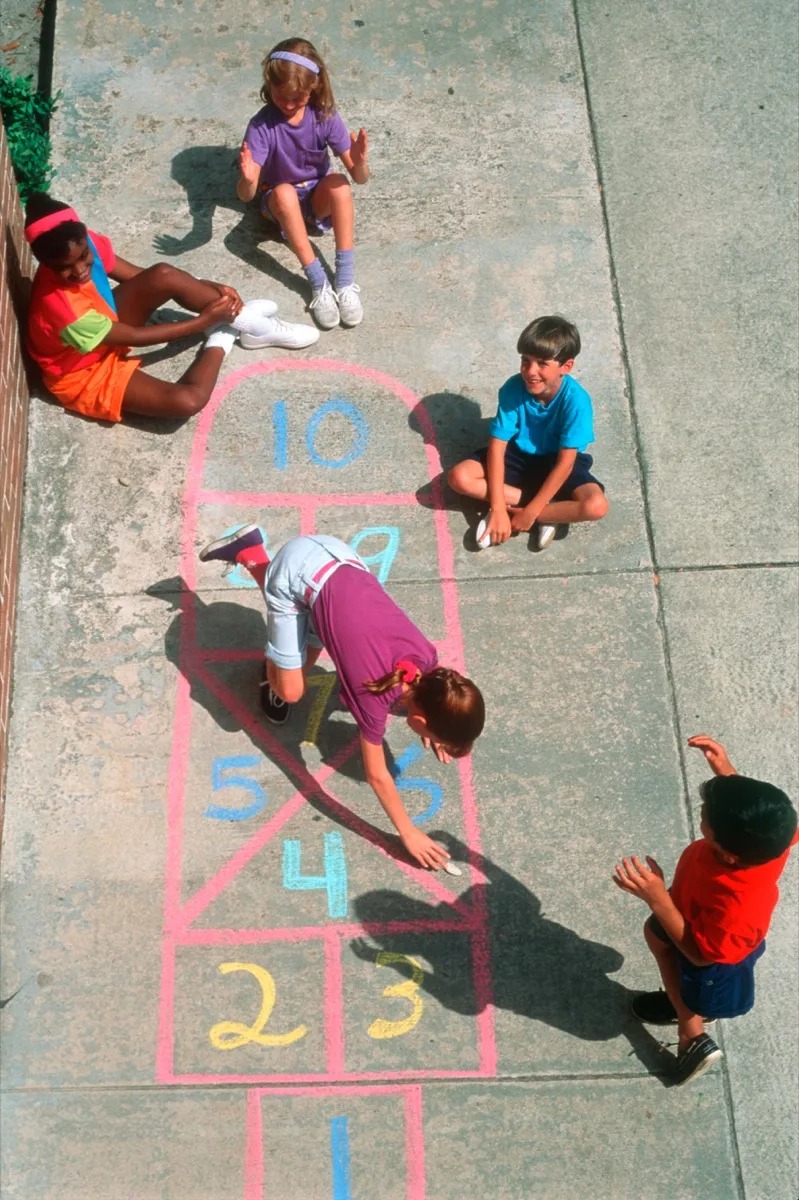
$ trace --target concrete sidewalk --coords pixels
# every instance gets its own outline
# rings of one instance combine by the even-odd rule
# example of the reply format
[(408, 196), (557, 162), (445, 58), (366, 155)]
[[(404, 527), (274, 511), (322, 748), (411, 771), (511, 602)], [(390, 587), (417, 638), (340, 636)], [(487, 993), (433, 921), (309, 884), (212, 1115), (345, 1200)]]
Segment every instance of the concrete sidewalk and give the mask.
[[(751, 1015), (722, 1025), (723, 1065), (684, 1090), (667, 1087), (670, 1052), (628, 1018), (629, 994), (656, 981), (640, 930), (646, 911), (609, 882), (613, 864), (626, 852), (654, 853), (668, 874), (693, 829), (704, 763), (684, 746), (694, 731), (719, 736), (740, 768), (796, 794), (796, 51), (794, 5), (590, 2), (283, 7), (272, 21), (239, 0), (180, 5), (60, 0), (54, 83), (65, 95), (55, 127), (56, 195), (72, 202), (129, 260), (147, 265), (163, 255), (194, 272), (276, 300), (286, 320), (303, 320), (304, 282), (287, 247), (264, 236), (235, 200), (232, 158), (258, 94), (262, 54), (280, 38), (306, 32), (324, 54), (346, 124), (370, 130), (373, 182), (356, 193), (357, 265), (367, 316), (357, 331), (334, 330), (301, 354), (233, 351), (207, 413), (178, 429), (90, 424), (37, 401), (32, 418), (4, 858), (2, 1194), (10, 1200), (394, 1200), (729, 1197), (792, 1200), (797, 1193), (797, 862), (787, 869)], [(255, 592), (195, 559), (204, 540), (244, 520), (259, 520), (273, 546), (304, 528), (334, 532), (354, 543), (449, 662), (463, 662), (487, 695), (488, 726), (471, 761), (446, 767), (422, 757), (404, 724), (394, 721), (388, 739), (411, 811), (449, 844), (464, 876), (432, 878), (397, 864), (324, 662), (308, 702), (278, 733), (259, 719), (257, 684), (264, 623)], [(596, 469), (612, 500), (609, 517), (536, 555), (521, 537), (489, 553), (473, 553), (468, 514), (442, 506), (438, 473), (482, 441), (499, 385), (516, 369), (515, 338), (532, 315), (559, 310), (576, 321), (584, 339), (576, 373), (596, 402)], [(176, 379), (195, 349), (159, 357), (156, 372)]]

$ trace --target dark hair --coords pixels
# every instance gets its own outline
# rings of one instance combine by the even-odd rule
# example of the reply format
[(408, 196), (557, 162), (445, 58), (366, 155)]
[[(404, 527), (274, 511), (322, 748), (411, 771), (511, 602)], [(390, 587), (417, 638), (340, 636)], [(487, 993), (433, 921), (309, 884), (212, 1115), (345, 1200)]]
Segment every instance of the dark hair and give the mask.
[[(335, 102), (328, 74), (324, 62), (312, 43), (302, 38), (289, 38), (275, 45), (263, 61), (264, 81), (259, 95), (267, 105), (271, 104), (271, 87), (287, 87), (298, 93), (310, 92), (309, 106), (325, 117), (335, 112)], [(289, 51), (309, 59), (319, 67), (318, 75), (299, 64), (284, 60), (270, 58), (277, 51)]]
[(728, 776), (714, 776), (703, 784), (700, 793), (704, 802), (704, 816), (716, 842), (726, 851), (737, 856), (743, 865), (751, 866), (763, 864), (779, 857), (790, 846), (797, 828), (797, 814), (786, 794), (774, 785), (734, 773)]
[[(432, 739), (441, 744), (452, 757), (460, 758), (469, 754), (476, 739), (482, 731), (485, 723), (485, 706), (481, 692), (472, 681), (451, 668), (439, 667), (421, 674), (409, 687), (412, 699), (424, 717)], [(373, 694), (381, 694), (398, 686), (403, 680), (404, 669), (400, 667), (377, 680), (364, 682), (364, 687)]]
[[(31, 251), (37, 260), (46, 264), (51, 261), (63, 259), (68, 252), (70, 245), (78, 243), (87, 237), (87, 228), (81, 221), (67, 220), (35, 238), (31, 245)], [(58, 201), (45, 192), (32, 193), (27, 202), (25, 213), (25, 228), (44, 217), (71, 207), (67, 204)]]
[(580, 335), (575, 325), (559, 315), (538, 317), (526, 326), (520, 335), (517, 344), (517, 353), (539, 359), (550, 360), (554, 359), (562, 365), (579, 354), (581, 347)]

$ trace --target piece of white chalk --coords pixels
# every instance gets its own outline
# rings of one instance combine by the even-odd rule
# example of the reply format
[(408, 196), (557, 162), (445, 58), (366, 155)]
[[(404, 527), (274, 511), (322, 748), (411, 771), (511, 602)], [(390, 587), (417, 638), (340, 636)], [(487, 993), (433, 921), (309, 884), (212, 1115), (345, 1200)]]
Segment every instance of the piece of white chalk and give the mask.
[(451, 861), (449, 860), (444, 862), (444, 870), (449, 874), (455, 876), (461, 876), (462, 872), (460, 868)]

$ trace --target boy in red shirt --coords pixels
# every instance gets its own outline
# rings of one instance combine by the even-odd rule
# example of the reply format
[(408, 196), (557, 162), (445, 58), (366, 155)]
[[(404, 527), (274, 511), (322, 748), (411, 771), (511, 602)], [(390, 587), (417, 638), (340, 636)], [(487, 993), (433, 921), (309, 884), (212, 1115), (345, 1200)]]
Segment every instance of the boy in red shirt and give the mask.
[(647, 855), (645, 867), (634, 855), (615, 867), (614, 884), (645, 901), (653, 912), (644, 925), (645, 939), (656, 960), (665, 990), (637, 995), (632, 1004), (633, 1015), (646, 1024), (678, 1024), (677, 1084), (683, 1084), (700, 1075), (723, 1053), (705, 1030), (706, 1023), (747, 1013), (754, 1004), (754, 965), (765, 949), (765, 938), (779, 895), (777, 883), (797, 838), (797, 815), (786, 794), (773, 785), (738, 775), (721, 745), (703, 734), (690, 738), (688, 744), (702, 750), (716, 777), (702, 784), (701, 839), (692, 843), (679, 858), (671, 888), (667, 890), (661, 868)]

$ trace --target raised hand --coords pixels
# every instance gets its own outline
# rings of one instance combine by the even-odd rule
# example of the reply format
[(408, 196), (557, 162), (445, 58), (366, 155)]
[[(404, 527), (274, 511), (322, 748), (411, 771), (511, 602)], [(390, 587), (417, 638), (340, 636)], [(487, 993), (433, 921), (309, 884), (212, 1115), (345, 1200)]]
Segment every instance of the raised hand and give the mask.
[(646, 866), (635, 856), (623, 859), (621, 865), (616, 865), (613, 880), (617, 887), (651, 904), (667, 895), (663, 871), (652, 857), (646, 856)]
[(257, 185), (260, 175), (260, 167), (254, 160), (249, 147), (245, 140), (242, 144), (239, 156), (239, 166), (241, 174), (250, 184)]
[(727, 776), (737, 773), (731, 763), (724, 747), (718, 742), (704, 734), (691, 736), (688, 740), (688, 745), (701, 750), (711, 768), (716, 775)]
[(363, 166), (367, 165), (368, 147), (368, 138), (365, 129), (362, 127), (357, 135), (350, 133), (350, 138), (351, 144), (350, 148), (352, 161), (354, 167)]

